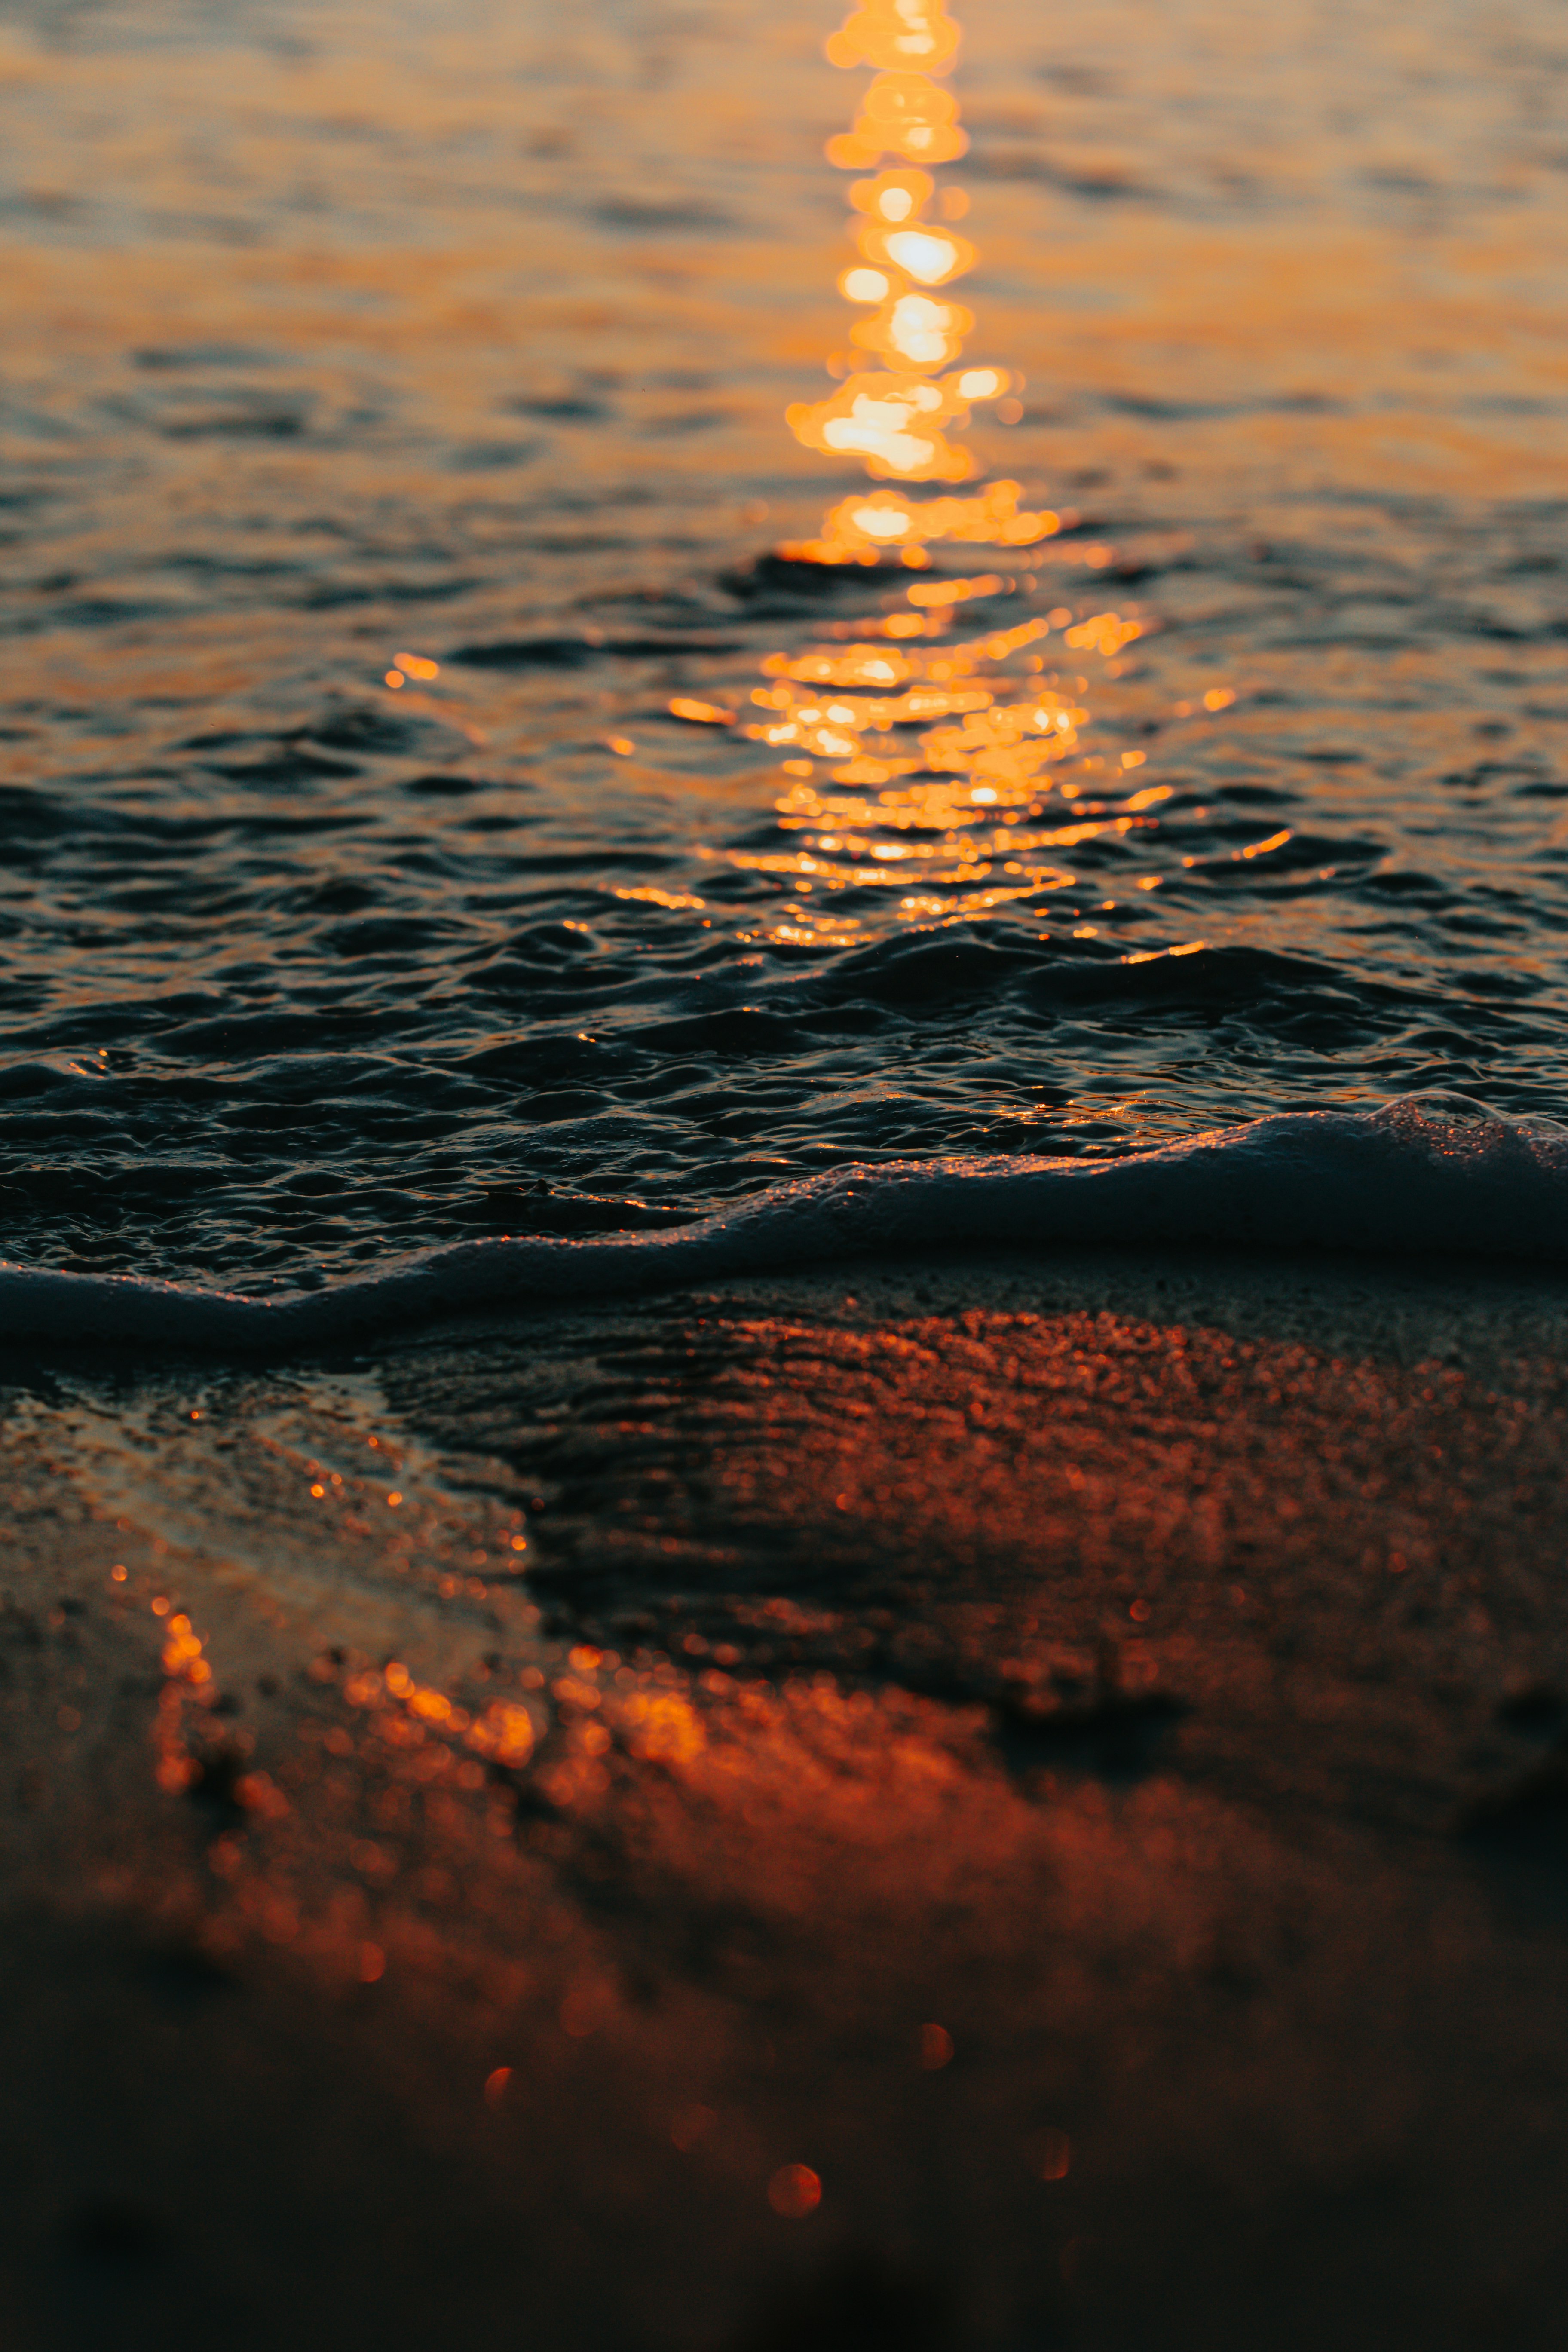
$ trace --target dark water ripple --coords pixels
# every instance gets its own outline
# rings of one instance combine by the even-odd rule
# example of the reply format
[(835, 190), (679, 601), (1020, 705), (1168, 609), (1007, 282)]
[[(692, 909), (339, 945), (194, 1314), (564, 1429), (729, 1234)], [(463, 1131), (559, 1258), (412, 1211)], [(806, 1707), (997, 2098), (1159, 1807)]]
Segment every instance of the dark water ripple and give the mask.
[[(851, 890), (857, 938), (785, 936), (799, 908), (775, 759), (731, 734), (672, 719), (672, 695), (744, 704), (763, 656), (879, 614), (902, 591), (880, 576), (822, 595), (760, 554), (845, 488), (785, 440), (778, 412), (819, 380), (802, 347), (829, 317), (840, 188), (816, 159), (849, 86), (818, 63), (819, 24), (783, 26), (757, 1), (674, 26), (636, 4), (580, 32), (528, 7), (509, 31), (480, 9), (288, 12), (0, 11), (0, 102), (16, 126), (0, 214), (22, 289), (1, 393), (0, 1188), (5, 1255), (37, 1264), (293, 1283), (475, 1231), (573, 1231), (664, 1220), (835, 1161), (961, 1152), (1110, 1153), (1270, 1111), (1451, 1087), (1516, 1112), (1564, 1103), (1568, 589), (1561, 377), (1548, 352), (1567, 177), (1542, 107), (1568, 69), (1543, 5), (1489, 29), (1477, 11), (1396, 6), (1398, 37), (1325, 5), (1232, 56), (1229, 6), (1173, 8), (1136, 58), (1107, 24), (1046, 34), (1022, 8), (970, 27), (977, 306), (1031, 382), (1023, 422), (986, 456), (1081, 516), (1052, 559), (967, 617), (981, 629), (1065, 607), (1143, 616), (1134, 659), (1047, 654), (1094, 712), (1076, 801), (1044, 822), (1116, 817), (1139, 786), (1169, 790), (1133, 825), (1059, 852), (1074, 881), (1024, 906), (908, 915), (887, 888)], [(389, 693), (380, 677), (405, 646), (441, 662), (428, 691)], [(1322, 290), (1336, 266), (1370, 288), (1341, 316)], [(1332, 111), (1349, 62), (1363, 111), (1348, 129)]]

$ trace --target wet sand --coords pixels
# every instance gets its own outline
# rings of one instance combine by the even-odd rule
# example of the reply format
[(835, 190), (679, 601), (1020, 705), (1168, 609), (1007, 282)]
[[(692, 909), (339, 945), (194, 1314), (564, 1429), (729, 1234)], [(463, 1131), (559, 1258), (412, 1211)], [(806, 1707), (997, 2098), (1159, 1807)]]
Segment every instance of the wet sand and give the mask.
[(1565, 1284), (1531, 1274), (1124, 1251), (896, 1264), (429, 1335), (377, 1361), (230, 1375), (69, 1360), (8, 1368), (0, 1713), (5, 1733), (5, 2277), (16, 2346), (424, 2343), (447, 2332), (548, 2347), (1211, 2347), (1554, 2344), (1563, 2296), (1568, 1597), (1563, 1587)]

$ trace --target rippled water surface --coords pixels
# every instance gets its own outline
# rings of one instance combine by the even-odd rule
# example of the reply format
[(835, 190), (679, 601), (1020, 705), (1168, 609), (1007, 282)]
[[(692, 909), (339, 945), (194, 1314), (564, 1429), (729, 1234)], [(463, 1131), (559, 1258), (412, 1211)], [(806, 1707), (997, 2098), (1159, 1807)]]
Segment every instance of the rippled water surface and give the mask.
[[(936, 547), (927, 571), (780, 562), (865, 475), (793, 439), (783, 415), (847, 373), (846, 177), (823, 160), (867, 80), (824, 61), (832, 6), (603, 5), (0, 5), (1, 592), (0, 1184), (5, 1255), (37, 1264), (292, 1283), (457, 1235), (659, 1221), (835, 1161), (972, 1151), (1112, 1153), (1267, 1111), (1455, 1087), (1516, 1111), (1563, 1100), (1568, 421), (1568, 30), (1547, 2), (1119, 0), (1084, 9), (970, 0), (956, 83), (972, 148), (937, 178), (969, 194), (971, 357), (1023, 374), (1015, 398), (976, 409), (964, 446), (1061, 529), (1016, 548)], [(1050, 762), (994, 787), (888, 708), (836, 748), (832, 694), (971, 688), (991, 708), (1065, 711)]]

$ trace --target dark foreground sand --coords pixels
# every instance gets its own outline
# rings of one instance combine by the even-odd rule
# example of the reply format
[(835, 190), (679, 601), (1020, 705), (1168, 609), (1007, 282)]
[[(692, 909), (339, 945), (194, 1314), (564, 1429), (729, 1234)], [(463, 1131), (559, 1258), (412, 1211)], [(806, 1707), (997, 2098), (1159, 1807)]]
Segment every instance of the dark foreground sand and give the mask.
[(1460, 1269), (1083, 1253), (892, 1265), (428, 1336), (376, 1360), (268, 1372), (12, 1361), (4, 1468), (0, 2225), (7, 2348), (486, 2345), (642, 2352), (1019, 2352), (1552, 2346), (1568, 2305), (1568, 1285)]

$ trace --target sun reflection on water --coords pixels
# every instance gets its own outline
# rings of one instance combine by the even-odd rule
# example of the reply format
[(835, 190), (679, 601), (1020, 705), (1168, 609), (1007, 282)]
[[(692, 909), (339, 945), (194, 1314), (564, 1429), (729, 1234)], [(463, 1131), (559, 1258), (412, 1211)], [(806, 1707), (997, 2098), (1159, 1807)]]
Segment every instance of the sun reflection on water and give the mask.
[[(1047, 801), (1072, 803), (1143, 763), (1142, 752), (1124, 753), (1117, 770), (1084, 751), (1083, 679), (1045, 673), (1039, 647), (1058, 630), (1067, 649), (1110, 658), (1143, 633), (1141, 619), (1108, 610), (1076, 625), (1069, 607), (955, 640), (962, 607), (1036, 591), (1035, 575), (941, 576), (932, 548), (1037, 550), (1064, 530), (1060, 512), (1023, 506), (1020, 483), (999, 478), (960, 496), (943, 487), (971, 480), (975, 459), (958, 440), (977, 404), (1004, 398), (1018, 380), (1004, 367), (960, 363), (975, 315), (944, 290), (976, 265), (976, 245), (951, 225), (969, 215), (968, 194), (931, 173), (966, 151), (956, 99), (938, 79), (956, 59), (961, 32), (938, 0), (868, 0), (826, 45), (831, 63), (874, 69), (851, 130), (827, 142), (827, 160), (861, 176), (849, 188), (856, 259), (839, 274), (838, 291), (864, 313), (849, 332), (854, 346), (882, 364), (852, 371), (826, 399), (792, 404), (785, 419), (801, 444), (831, 457), (858, 457), (878, 487), (837, 500), (813, 539), (777, 546), (780, 564), (912, 572), (898, 610), (831, 627), (837, 644), (766, 656), (747, 714), (684, 695), (668, 701), (670, 715), (789, 753), (774, 813), (788, 844), (773, 850), (701, 847), (704, 860), (791, 887), (793, 902), (762, 936), (774, 945), (854, 943), (868, 919), (843, 905), (843, 893), (873, 891), (899, 926), (973, 919), (1071, 887), (1076, 877), (1059, 856), (1089, 840), (1146, 829), (1164, 787), (1070, 811), (1071, 823), (1048, 822)], [(1089, 570), (1109, 562), (1108, 549), (1072, 550)]]
[[(801, 443), (828, 455), (858, 455), (873, 477), (915, 483), (963, 481), (974, 472), (973, 455), (946, 436), (967, 425), (973, 403), (1005, 396), (1013, 380), (1002, 368), (955, 366), (975, 318), (966, 307), (934, 294), (975, 266), (976, 247), (949, 224), (969, 211), (964, 191), (939, 186), (925, 166), (954, 161), (967, 147), (953, 96), (935, 80), (956, 58), (961, 34), (937, 0), (870, 0), (826, 44), (826, 56), (839, 67), (878, 68), (851, 132), (828, 142), (827, 159), (841, 168), (861, 170), (891, 155), (905, 158), (852, 184), (849, 201), (860, 217), (854, 237), (859, 258), (838, 279), (844, 299), (870, 310), (850, 331), (853, 344), (882, 360), (884, 373), (855, 373), (825, 402), (792, 405), (786, 418)], [(931, 538), (976, 538), (992, 544), (1017, 486), (1003, 484), (972, 512), (949, 500), (942, 517), (895, 499), (850, 503), (829, 517), (809, 560), (835, 562), (896, 545), (917, 555)], [(1056, 527), (1056, 518), (1034, 517), (999, 543), (1026, 544)]]
[[(1079, 877), (1070, 860), (1075, 849), (1154, 836), (1170, 788), (1133, 777), (1146, 752), (1094, 749), (1082, 665), (1096, 659), (1110, 679), (1126, 672), (1121, 657), (1152, 625), (1134, 609), (1038, 608), (1066, 572), (1105, 572), (1116, 551), (1079, 534), (1077, 513), (1029, 502), (1016, 478), (984, 479), (962, 436), (983, 403), (1016, 420), (1016, 372), (963, 356), (976, 317), (950, 289), (978, 263), (967, 191), (937, 174), (967, 151), (956, 98), (942, 79), (957, 59), (962, 34), (939, 0), (868, 0), (825, 45), (832, 64), (872, 70), (849, 131), (827, 141), (827, 161), (857, 174), (849, 188), (851, 259), (837, 274), (838, 291), (858, 313), (848, 341), (864, 363), (830, 356), (831, 393), (784, 411), (796, 440), (831, 460), (858, 459), (869, 480), (829, 505), (814, 537), (777, 542), (759, 569), (797, 604), (833, 581), (882, 591), (882, 611), (810, 625), (817, 641), (765, 655), (758, 682), (668, 696), (668, 719), (778, 754), (774, 845), (696, 843), (689, 887), (660, 880), (605, 882), (608, 896), (719, 927), (742, 945), (837, 947), (994, 914), (1062, 916), (1076, 940), (1100, 936), (1083, 915), (1116, 912), (1116, 898), (1068, 907), (1055, 894), (1100, 891), (1110, 877)], [(424, 655), (399, 652), (384, 680), (406, 709), (441, 667)], [(1122, 913), (1138, 917), (1165, 877), (1117, 864)], [(619, 761), (647, 760), (647, 741), (618, 732), (597, 739)], [(789, 898), (763, 916), (724, 873)], [(1021, 568), (945, 572), (943, 560), (973, 562), (986, 551)], [(1236, 699), (1227, 688), (1204, 695), (1210, 713)]]

